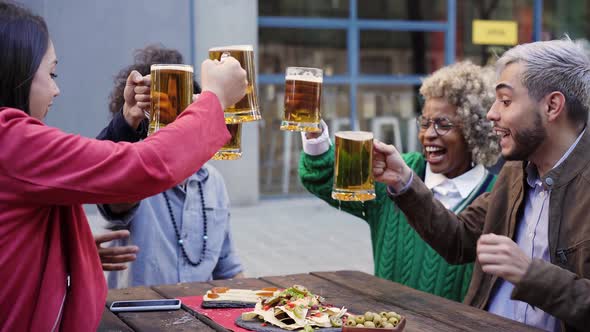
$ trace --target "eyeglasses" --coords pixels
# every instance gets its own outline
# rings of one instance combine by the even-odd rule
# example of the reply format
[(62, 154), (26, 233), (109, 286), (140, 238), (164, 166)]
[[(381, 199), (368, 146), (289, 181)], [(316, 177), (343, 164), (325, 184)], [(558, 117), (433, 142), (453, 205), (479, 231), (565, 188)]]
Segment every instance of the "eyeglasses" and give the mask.
[(434, 126), (434, 130), (438, 136), (443, 136), (447, 134), (450, 130), (456, 127), (459, 127), (459, 125), (453, 123), (452, 121), (445, 117), (441, 117), (432, 119), (426, 118), (423, 116), (419, 116), (417, 119), (417, 125), (420, 131), (425, 131), (429, 129), (432, 123)]

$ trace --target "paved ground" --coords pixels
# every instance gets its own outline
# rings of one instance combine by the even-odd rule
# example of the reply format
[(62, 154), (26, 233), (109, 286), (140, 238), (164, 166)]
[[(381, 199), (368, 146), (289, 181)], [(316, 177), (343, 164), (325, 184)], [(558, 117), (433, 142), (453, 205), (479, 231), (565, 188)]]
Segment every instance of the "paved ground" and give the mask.
[[(318, 199), (311, 197), (309, 198), (262, 200), (258, 205), (250, 207), (237, 207), (232, 209), (232, 229), (236, 246), (245, 268), (246, 277), (252, 277), (321, 271), (350, 269), (373, 273), (373, 265), (369, 232), (369, 228), (364, 221), (333, 208)], [(102, 217), (92, 208), (88, 208), (89, 220), (94, 231), (101, 232)]]

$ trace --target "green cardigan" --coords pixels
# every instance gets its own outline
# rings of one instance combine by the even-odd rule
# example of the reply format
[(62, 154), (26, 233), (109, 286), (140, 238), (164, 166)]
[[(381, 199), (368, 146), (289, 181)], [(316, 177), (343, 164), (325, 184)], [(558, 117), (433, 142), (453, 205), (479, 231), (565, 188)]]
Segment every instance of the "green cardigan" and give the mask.
[[(416, 289), (457, 301), (461, 301), (466, 294), (472, 274), (472, 264), (450, 265), (424, 241), (420, 237), (408, 223), (405, 216), (387, 196), (386, 187), (383, 183), (375, 183), (376, 200), (364, 202), (340, 202), (331, 198), (334, 167), (334, 148), (331, 146), (328, 152), (318, 156), (310, 156), (302, 152), (299, 167), (299, 175), (303, 185), (310, 192), (333, 206), (365, 220), (370, 227), (375, 270), (376, 276), (403, 284)], [(422, 154), (414, 152), (402, 155), (404, 160), (420, 178), (424, 179), (426, 162)], [(485, 180), (477, 186), (469, 197), (459, 204), (462, 209), (482, 193), (491, 190), (495, 181), (495, 175), (486, 172)]]

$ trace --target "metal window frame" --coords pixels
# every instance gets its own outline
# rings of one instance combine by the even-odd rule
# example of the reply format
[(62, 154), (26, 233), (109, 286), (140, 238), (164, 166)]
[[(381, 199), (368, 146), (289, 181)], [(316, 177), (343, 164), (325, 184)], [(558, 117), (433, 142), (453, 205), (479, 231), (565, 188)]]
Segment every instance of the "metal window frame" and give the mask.
[[(357, 0), (349, 0), (349, 18), (343, 18), (274, 17), (262, 16), (258, 18), (258, 28), (278, 28), (323, 29), (334, 29), (347, 30), (347, 73), (343, 75), (336, 75), (324, 77), (324, 85), (348, 85), (350, 109), (349, 122), (353, 130), (358, 130), (357, 111), (357, 94), (359, 85), (385, 85), (390, 86), (411, 85), (415, 86), (421, 84), (422, 75), (416, 74), (392, 75), (368, 75), (359, 73), (360, 53), (360, 31), (365, 30), (444, 32), (445, 36), (444, 52), (445, 56), (445, 65), (455, 62), (456, 34), (456, 20), (457, 0), (447, 0), (447, 22), (427, 21), (392, 20), (380, 20), (358, 19)], [(289, 194), (289, 172), (291, 160), (291, 138), (288, 134), (283, 136), (286, 156), (283, 161), (282, 191), (285, 196)], [(535, 41), (540, 40), (543, 0), (534, 0), (534, 26), (533, 37)], [(284, 73), (274, 73), (272, 74), (258, 74), (259, 84), (284, 84)]]
[[(357, 0), (349, 0), (349, 18), (314, 18), (292, 17), (280, 17), (262, 16), (258, 18), (258, 28), (286, 28), (323, 29), (341, 29), (347, 31), (347, 41), (348, 69), (346, 74), (324, 77), (324, 84), (328, 85), (341, 84), (349, 84), (350, 115), (349, 115), (353, 130), (357, 130), (357, 93), (359, 85), (387, 85), (391, 86), (408, 85), (420, 85), (422, 76), (417, 74), (391, 75), (368, 75), (359, 73), (360, 49), (360, 31), (367, 30), (445, 32), (445, 64), (449, 64), (455, 61), (454, 51), (455, 47), (456, 15), (456, 0), (447, 0), (447, 22), (430, 21), (386, 20), (358, 19)], [(280, 84), (284, 82), (284, 75), (278, 74), (259, 74), (259, 84)]]
[[(356, 125), (357, 111), (357, 93), (359, 85), (387, 85), (391, 86), (410, 85), (420, 85), (422, 76), (418, 74), (400, 75), (365, 75), (359, 73), (360, 49), (360, 30), (367, 30), (444, 32), (445, 36), (444, 52), (445, 56), (445, 65), (455, 63), (456, 33), (456, 22), (457, 0), (447, 0), (447, 22), (431, 21), (384, 20), (358, 19), (357, 0), (349, 0), (349, 18), (316, 18), (259, 16), (258, 21), (259, 28), (283, 28), (326, 29), (341, 29), (347, 31), (348, 72), (344, 75), (337, 75), (324, 78), (324, 84), (328, 85), (341, 84), (348, 84), (350, 92), (350, 122), (354, 130), (359, 130)], [(533, 0), (534, 9), (533, 14), (533, 41), (541, 40), (542, 22), (543, 0)], [(284, 83), (284, 76), (281, 72), (276, 74), (259, 74), (259, 84), (280, 84)]]

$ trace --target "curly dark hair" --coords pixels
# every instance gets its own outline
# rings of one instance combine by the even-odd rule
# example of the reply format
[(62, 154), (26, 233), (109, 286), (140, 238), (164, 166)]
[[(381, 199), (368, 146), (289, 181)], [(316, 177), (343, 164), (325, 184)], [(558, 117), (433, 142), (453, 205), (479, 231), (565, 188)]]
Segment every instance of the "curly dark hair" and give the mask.
[[(134, 55), (134, 63), (120, 70), (118, 74), (114, 78), (114, 86), (109, 98), (109, 110), (113, 115), (121, 110), (124, 104), (124, 90), (128, 76), (134, 70), (138, 71), (141, 75), (146, 75), (150, 74), (150, 68), (152, 64), (180, 64), (184, 63), (182, 54), (177, 50), (164, 47), (162, 44), (151, 44), (142, 49), (135, 50)], [(194, 80), (194, 93), (200, 93), (201, 89), (197, 82)]]

